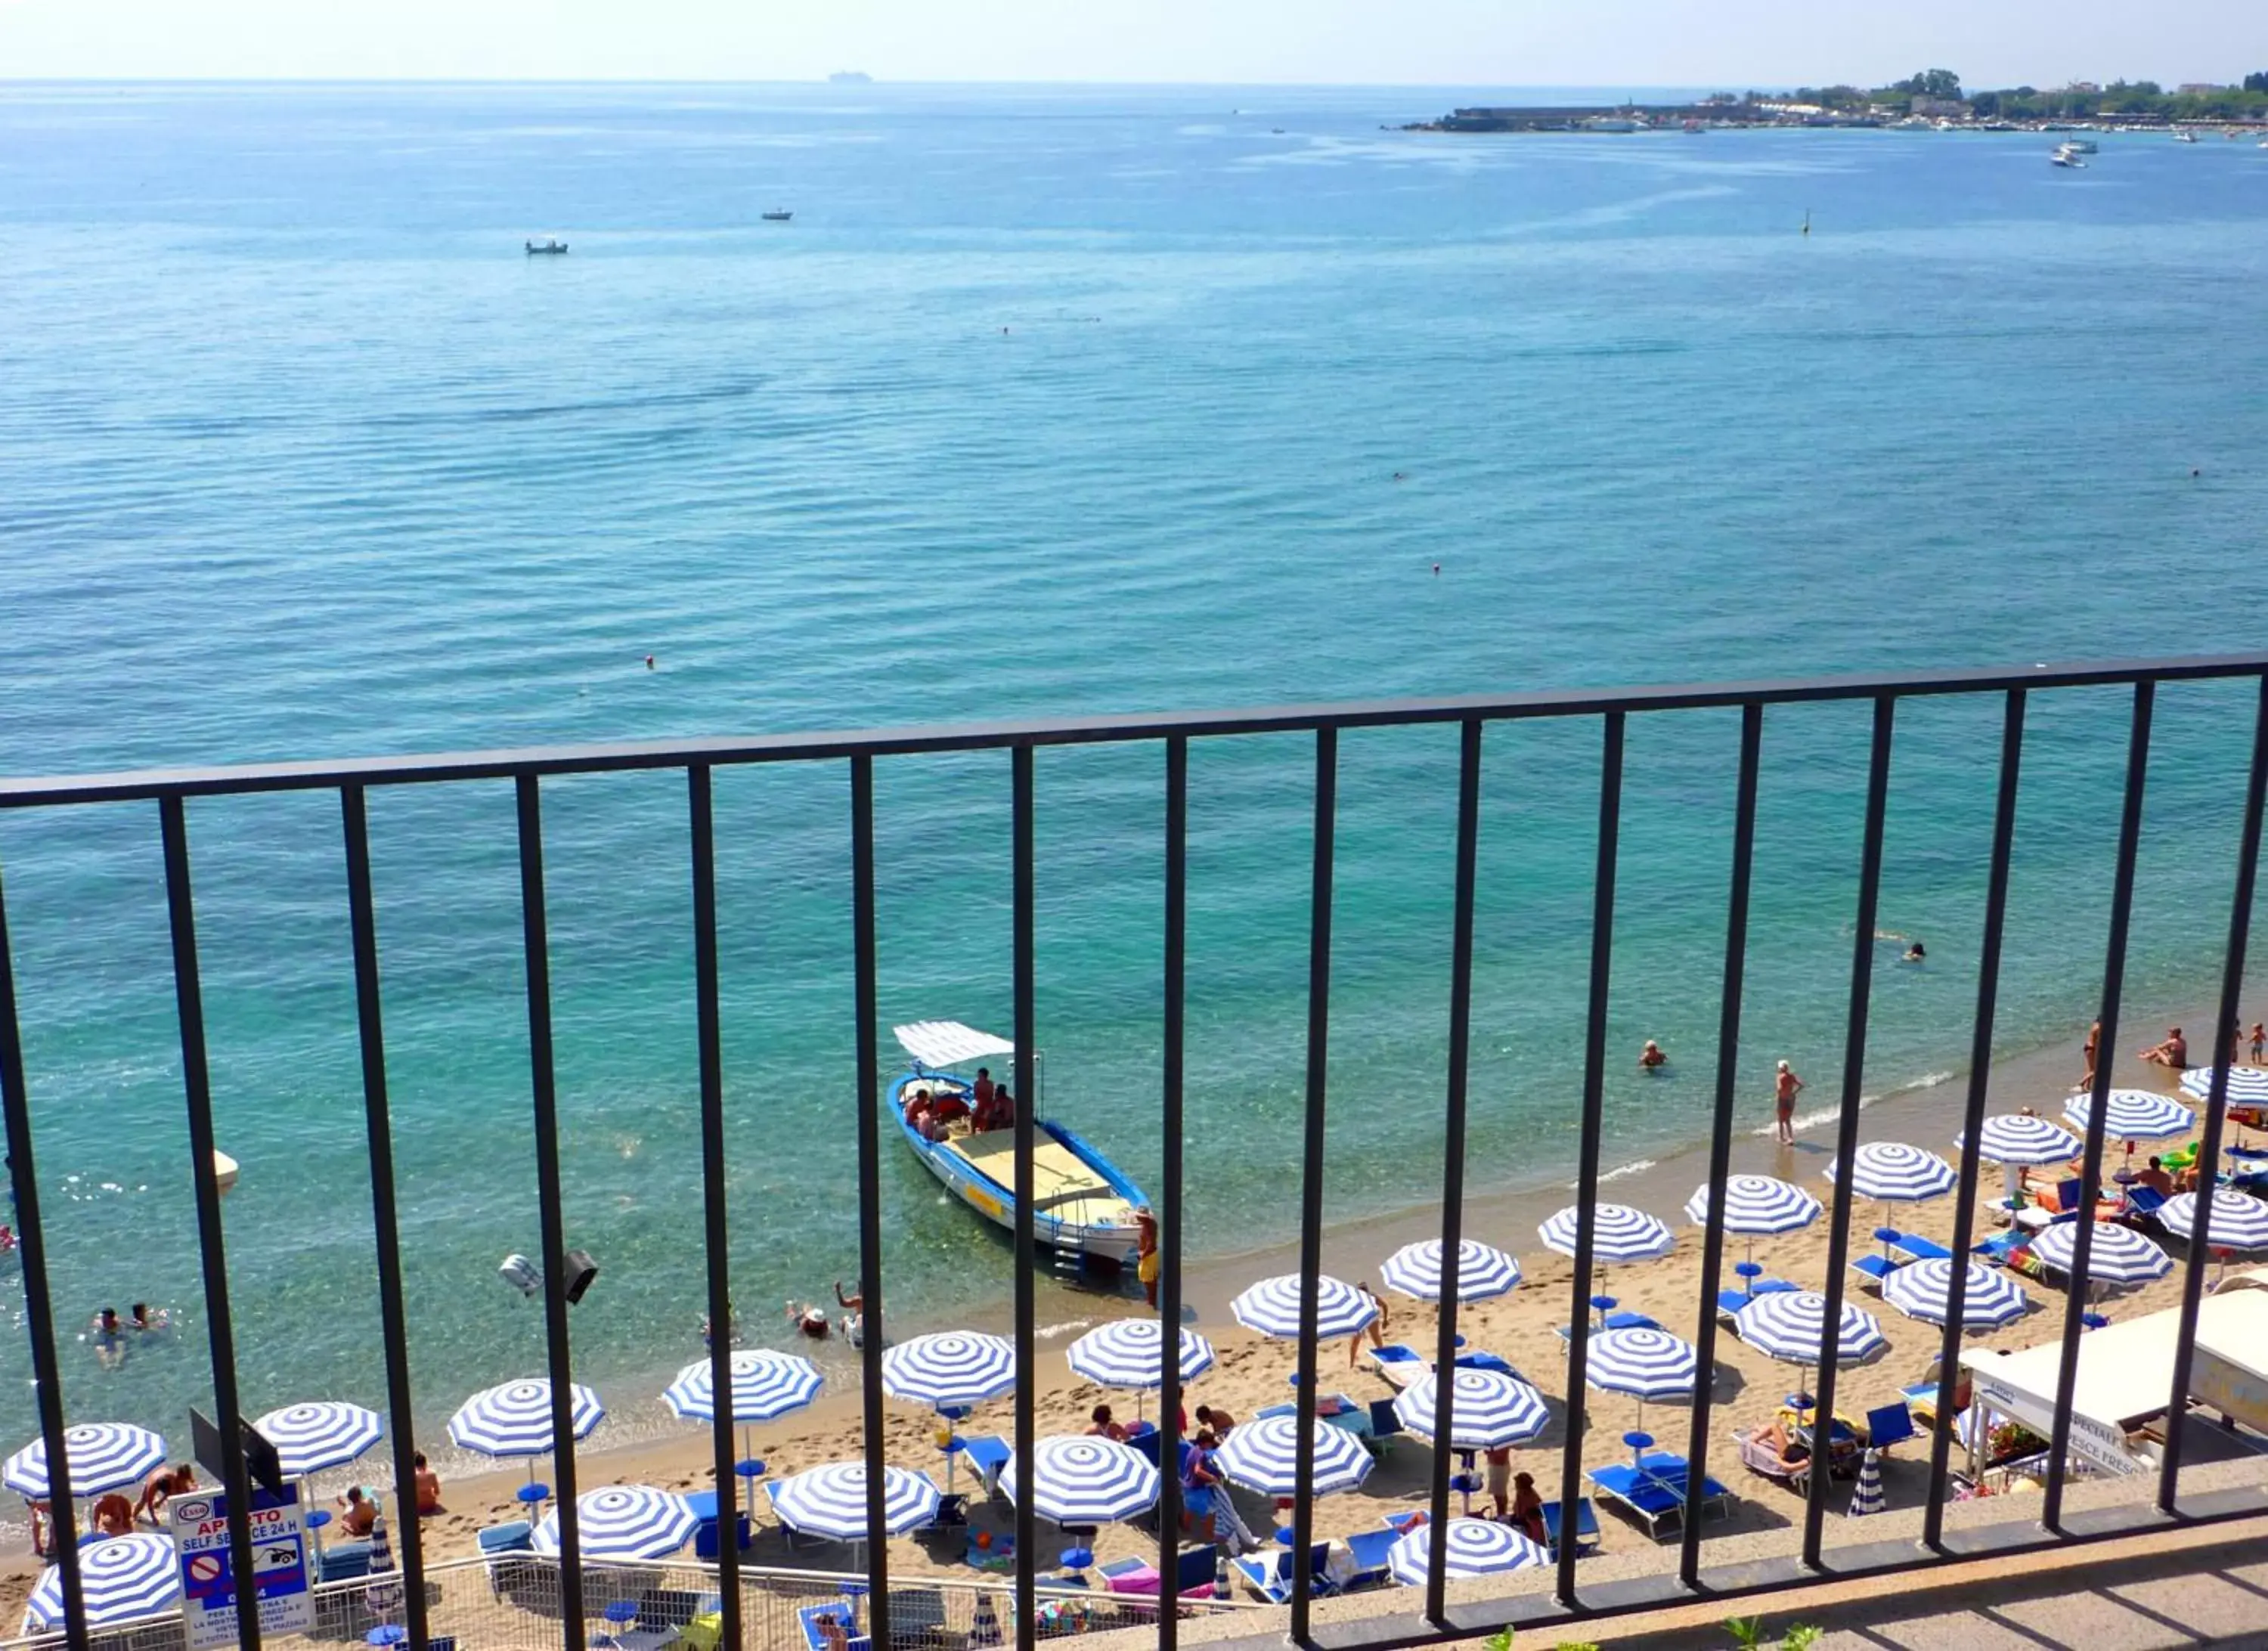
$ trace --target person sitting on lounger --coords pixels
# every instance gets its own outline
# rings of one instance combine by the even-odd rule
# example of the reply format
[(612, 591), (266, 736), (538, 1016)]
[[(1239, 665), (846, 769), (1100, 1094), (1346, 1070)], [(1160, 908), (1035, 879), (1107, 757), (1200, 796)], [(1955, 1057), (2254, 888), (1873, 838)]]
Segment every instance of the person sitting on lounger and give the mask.
[(2184, 1070), (2188, 1065), (2186, 1043), (2180, 1027), (2169, 1028), (2167, 1038), (2160, 1043), (2139, 1052), (2139, 1058), (2147, 1063), (2157, 1064), (2176, 1071)]
[(379, 1512), (376, 1501), (365, 1495), (362, 1486), (350, 1486), (341, 1499), (340, 1526), (346, 1535), (357, 1537), (367, 1537), (374, 1526)]
[(2147, 1168), (2134, 1176), (2134, 1183), (2149, 1188), (2162, 1197), (2170, 1197), (2175, 1190), (2174, 1178), (2161, 1166), (2160, 1157), (2154, 1155), (2147, 1160)]
[(830, 1611), (818, 1614), (811, 1620), (823, 1651), (844, 1651), (849, 1643), (848, 1631), (838, 1613)]
[(1532, 1474), (1524, 1471), (1514, 1477), (1513, 1500), (1510, 1513), (1510, 1522), (1537, 1544), (1548, 1544), (1550, 1540), (1543, 1513), (1543, 1503), (1535, 1488)]
[(1091, 1426), (1086, 1431), (1088, 1434), (1123, 1442), (1126, 1437), (1126, 1428), (1115, 1421), (1112, 1407), (1108, 1404), (1097, 1404), (1091, 1412)]

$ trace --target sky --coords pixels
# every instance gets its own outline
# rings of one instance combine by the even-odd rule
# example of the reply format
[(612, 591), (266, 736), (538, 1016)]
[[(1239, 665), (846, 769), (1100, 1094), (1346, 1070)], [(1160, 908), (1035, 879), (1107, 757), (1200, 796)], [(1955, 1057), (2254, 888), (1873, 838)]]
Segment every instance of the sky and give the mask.
[(2166, 7), (2122, 0), (1896, 0), (1870, 6), (1798, 0), (0, 0), (0, 78), (314, 78), (806, 80), (854, 68), (882, 80), (1743, 88), (1889, 81), (1931, 66), (1954, 69), (1972, 87), (2124, 78), (2226, 82), (2268, 67), (2261, 0), (2183, 0)]

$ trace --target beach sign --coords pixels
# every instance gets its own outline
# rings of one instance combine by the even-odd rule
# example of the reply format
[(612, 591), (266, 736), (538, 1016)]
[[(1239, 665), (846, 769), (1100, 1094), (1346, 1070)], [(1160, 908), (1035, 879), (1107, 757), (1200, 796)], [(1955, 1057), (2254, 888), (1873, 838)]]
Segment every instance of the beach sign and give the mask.
[[(238, 1590), (231, 1553), (226, 1493), (216, 1491), (175, 1497), (166, 1505), (178, 1549), (189, 1651), (208, 1651), (238, 1643)], [(300, 1485), (293, 1481), (280, 1495), (255, 1488), (253, 1493), (250, 1531), (261, 1635), (306, 1633), (315, 1621), (306, 1542), (299, 1503)]]

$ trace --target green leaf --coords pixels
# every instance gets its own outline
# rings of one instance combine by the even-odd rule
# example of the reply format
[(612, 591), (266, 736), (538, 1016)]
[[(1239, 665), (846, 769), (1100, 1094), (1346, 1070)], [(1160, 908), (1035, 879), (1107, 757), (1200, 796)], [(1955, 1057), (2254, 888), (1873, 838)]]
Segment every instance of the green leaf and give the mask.
[(1760, 1616), (1746, 1618), (1734, 1618), (1727, 1619), (1723, 1625), (1736, 1645), (1745, 1651), (1758, 1651), (1764, 1644), (1764, 1620)]
[(1820, 1625), (1812, 1624), (1791, 1625), (1780, 1640), (1781, 1651), (1807, 1651), (1823, 1637), (1824, 1631)]

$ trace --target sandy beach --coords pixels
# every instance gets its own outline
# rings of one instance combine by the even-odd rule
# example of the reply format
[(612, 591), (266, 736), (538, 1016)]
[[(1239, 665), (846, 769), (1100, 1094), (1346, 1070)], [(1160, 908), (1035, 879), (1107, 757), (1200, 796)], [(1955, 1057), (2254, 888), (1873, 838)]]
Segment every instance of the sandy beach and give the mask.
[[(1565, 1189), (1469, 1198), (1465, 1232), (1518, 1254), (1526, 1280), (1510, 1294), (1465, 1308), (1459, 1322), (1470, 1344), (1507, 1358), (1550, 1401), (1554, 1421), (1535, 1444), (1514, 1453), (1514, 1470), (1533, 1472), (1545, 1498), (1557, 1497), (1569, 1388), (1564, 1347), (1554, 1329), (1568, 1321), (1572, 1264), (1536, 1242), (1535, 1223), (1570, 1200)], [(1189, 1320), (1215, 1342), (1219, 1361), (1185, 1396), (1242, 1419), (1290, 1398), (1296, 1347), (1246, 1332), (1228, 1316), (1227, 1299), (1255, 1279), (1291, 1269), (1295, 1255), (1266, 1251), (1209, 1261), (1189, 1275)], [(1727, 1328), (1718, 1338), (1710, 1466), (1741, 1498), (1734, 1518), (1710, 1526), (1711, 1536), (1751, 1532), (1801, 1519), (1798, 1496), (1741, 1469), (1729, 1434), (1769, 1420), (1806, 1376), (1745, 1346)], [(1683, 1219), (1683, 1204), (1706, 1174), (1704, 1149), (1622, 1174), (1602, 1195), (1657, 1213), (1680, 1235), (1675, 1252), (1660, 1261), (1611, 1269), (1602, 1282), (1624, 1308), (1646, 1314), (1679, 1336), (1695, 1336), (1703, 1234)], [(1092, 1323), (1141, 1312), (1139, 1298), (1064, 1293), (1051, 1286), (1041, 1316), (1050, 1330), (1035, 1375), (1041, 1434), (1083, 1432), (1097, 1403), (1129, 1419), (1145, 1407), (1133, 1394), (1099, 1388), (1071, 1374), (1062, 1348)], [(1845, 1298), (1875, 1316), (1890, 1345), (1884, 1357), (1842, 1373), (1837, 1408), (1849, 1417), (1896, 1399), (1937, 1354), (1939, 1327), (1901, 1316), (1853, 1274)], [(751, 1434), (773, 1478), (861, 1452), (857, 1388), (845, 1364), (814, 1405)], [(688, 1424), (674, 1436), (578, 1456), (581, 1488), (622, 1482), (696, 1490), (710, 1483), (712, 1446), (706, 1430)], [(1360, 1490), (1316, 1502), (1316, 1531), (1326, 1537), (1375, 1527), (1383, 1511), (1421, 1505), (1428, 1496), (1430, 1448), (1409, 1436), (1394, 1441)], [(1812, 1072), (1808, 1126), (1792, 1147), (1745, 1133), (1734, 1142), (1733, 1168), (1779, 1175), (1812, 1190), (1832, 1212), (1832, 1190), (1822, 1172), (1832, 1152), (1833, 1072)], [(513, 1493), (528, 1475), (519, 1464), (446, 1485), (446, 1513), (424, 1522), (428, 1559), (468, 1554), (480, 1527), (520, 1516)], [(1954, 1159), (1965, 1078), (1889, 1096), (1861, 1114), (1860, 1139), (1904, 1139)], [(1330, 1230), (1324, 1268), (1349, 1280), (1375, 1279), (1378, 1263), (1403, 1242), (1436, 1234), (1438, 1215), (1429, 1210)], [(2052, 1117), (2077, 1076), (2074, 1047), (2014, 1059), (1993, 1073), (1988, 1111), (2029, 1105)], [(1953, 1198), (1917, 1205), (1853, 1205), (1852, 1256), (1864, 1255), (1882, 1220), (1945, 1242), (1952, 1233)], [(1825, 1221), (1753, 1246), (1770, 1276), (1822, 1288), (1828, 1227)], [(789, 1542), (758, 1495), (758, 1530), (748, 1562), (806, 1569), (847, 1567), (848, 1548)], [(889, 1460), (944, 1474), (929, 1411), (892, 1403), (884, 1419)], [(1586, 1466), (1622, 1457), (1622, 1434), (1639, 1419), (1632, 1400), (1594, 1393), (1585, 1407)], [(2025, 1279), (2034, 1311), (2001, 1331), (1969, 1341), (2016, 1351), (2056, 1338), (2061, 1327), (2062, 1294)], [(888, 1560), (894, 1574), (967, 1573), (958, 1532), (894, 1541)], [(1365, 1403), (1395, 1391), (1339, 1340), (1320, 1349), (1325, 1389)], [(2131, 1058), (2162, 1016), (2132, 1018), (2113, 1075), (2118, 1085), (2173, 1090), (2175, 1075)], [(1434, 1308), (1386, 1292), (1387, 1338), (1430, 1351), (1438, 1330)], [(1918, 1443), (1890, 1456), (1885, 1485), (1892, 1508), (1917, 1504), (1926, 1484), (1926, 1448)], [(2162, 1280), (2114, 1299), (2103, 1309), (2117, 1319), (2177, 1304), (2182, 1268)], [(1684, 1449), (1690, 1413), (1683, 1406), (1652, 1405), (1644, 1420), (1664, 1448)], [(19, 1551), (0, 1578), (0, 1616), (12, 1621), (38, 1563)], [(1154, 1538), (1129, 1526), (1112, 1526), (1094, 1544), (1099, 1560), (1155, 1552)], [(1640, 1528), (1602, 1509), (1606, 1551), (1641, 1551), (1653, 1545)], [(963, 1434), (1013, 1434), (1012, 1403), (1005, 1400), (983, 1407), (960, 1426)], [(1011, 1533), (1012, 1510), (998, 1500), (971, 1510), (974, 1530)], [(1273, 1523), (1266, 1500), (1237, 1493), (1245, 1522), (1263, 1535)], [(375, 1453), (354, 1477), (384, 1486), (387, 1463)], [(1725, 1284), (1745, 1247), (1737, 1238), (1727, 1246)], [(1999, 1196), (2001, 1171), (1985, 1167), (1984, 1197)], [(1839, 1521), (1847, 1493), (1831, 1500)]]

